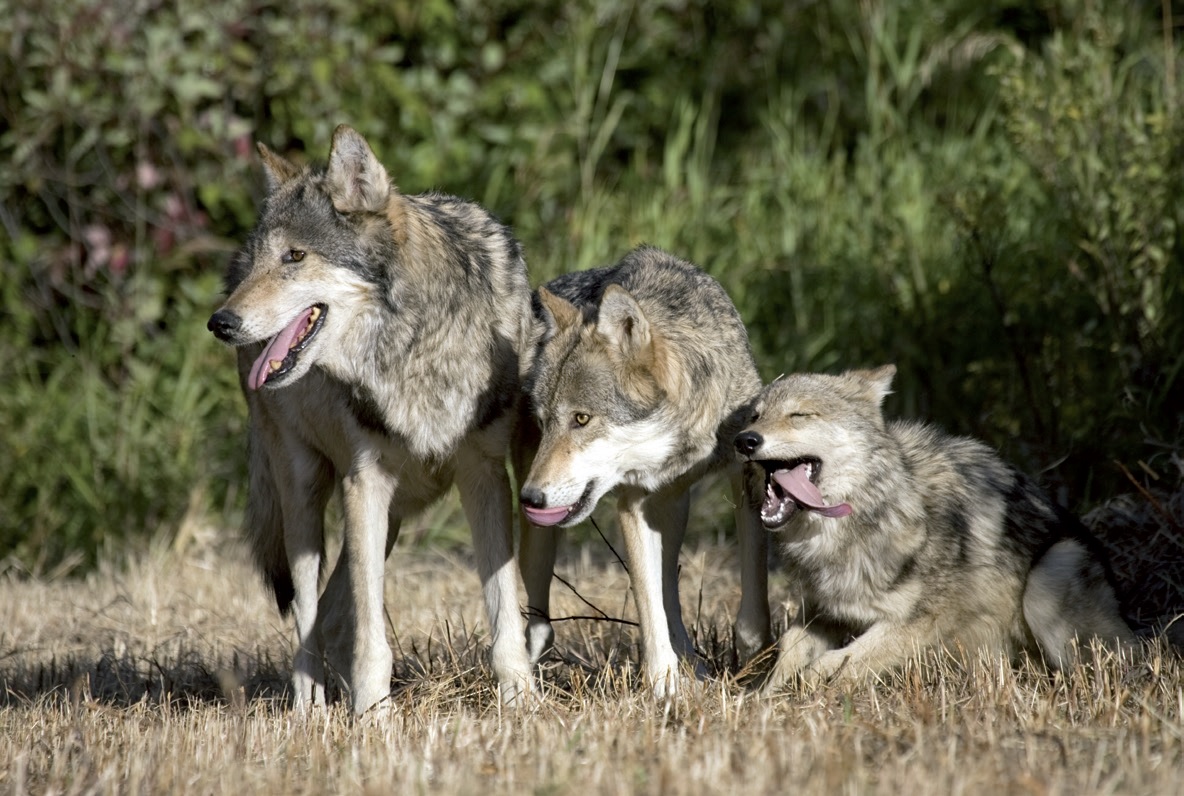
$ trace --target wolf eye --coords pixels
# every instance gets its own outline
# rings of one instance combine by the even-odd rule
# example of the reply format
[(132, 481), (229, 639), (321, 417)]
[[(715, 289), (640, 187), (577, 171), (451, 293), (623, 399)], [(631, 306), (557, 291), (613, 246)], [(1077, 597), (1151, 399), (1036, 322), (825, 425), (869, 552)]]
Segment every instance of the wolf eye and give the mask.
[(301, 250), (291, 249), (281, 257), (281, 262), (288, 263), (299, 262), (303, 260), (305, 256), (305, 251)]
[(811, 412), (794, 412), (789, 415), (790, 418), (805, 418), (817, 416), (817, 413)]
[(591, 418), (591, 417), (588, 413), (580, 412), (574, 413), (573, 419), (576, 425), (582, 427), (587, 425)]

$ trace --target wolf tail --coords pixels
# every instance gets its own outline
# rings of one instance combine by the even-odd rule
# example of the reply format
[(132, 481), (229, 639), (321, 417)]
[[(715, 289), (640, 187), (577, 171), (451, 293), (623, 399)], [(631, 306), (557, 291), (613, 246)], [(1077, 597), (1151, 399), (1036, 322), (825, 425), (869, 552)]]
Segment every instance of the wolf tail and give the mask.
[(284, 615), (289, 612), (294, 595), (294, 586), (285, 545), (282, 510), (267, 450), (252, 423), (248, 439), (249, 474), (248, 498), (244, 521), (244, 531), (255, 562), (267, 584), (273, 591), (279, 611)]
[(1134, 634), (1121, 616), (1119, 603), (1103, 560), (1094, 557), (1082, 540), (1069, 538), (1057, 542), (1038, 560), (1028, 576), (1022, 603), (1024, 617), (1048, 663), (1055, 669), (1064, 669), (1075, 657), (1076, 643), (1084, 645), (1094, 636), (1106, 644), (1127, 645), (1134, 641)]

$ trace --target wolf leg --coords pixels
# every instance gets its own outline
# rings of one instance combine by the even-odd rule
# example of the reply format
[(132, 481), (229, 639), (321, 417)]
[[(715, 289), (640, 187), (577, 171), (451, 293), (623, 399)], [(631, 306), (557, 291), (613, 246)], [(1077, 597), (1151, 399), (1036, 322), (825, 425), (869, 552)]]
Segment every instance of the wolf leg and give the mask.
[[(356, 630), (354, 605), (349, 582), (348, 548), (343, 547), (320, 600), (319, 607), (320, 634), (324, 645), (324, 656), (330, 675), (335, 675), (347, 688), (351, 671)], [(385, 554), (388, 558), (398, 536), (401, 525), (401, 518), (393, 512), (389, 515)]]
[(296, 629), (296, 652), (294, 656), (292, 681), (294, 706), (301, 711), (311, 705), (323, 705), (325, 701), (325, 674), (318, 627), (318, 587), (323, 553), (324, 509), (333, 482), (320, 457), (291, 440), (285, 440), (282, 456), (272, 456), (271, 460), (283, 518), (283, 537), (292, 579), (292, 606)]
[(740, 559), (741, 601), (734, 629), (734, 635), (739, 662), (743, 665), (772, 644), (770, 611), (768, 601), (768, 553), (769, 535), (759, 520), (759, 499), (752, 493), (755, 488), (757, 496), (764, 485), (763, 474), (755, 464), (734, 468), (730, 475)]
[(530, 523), (523, 514), (521, 518), (521, 538), (519, 555), (520, 567), (527, 595), (527, 615), (526, 642), (530, 663), (535, 664), (552, 648), (554, 641), (554, 631), (550, 620), (549, 605), (550, 585), (552, 580), (558, 545), (558, 530), (553, 528), (540, 528)]
[(478, 571), (481, 580), (492, 640), (491, 662), (503, 704), (512, 705), (521, 703), (533, 690), (531, 667), (523, 641), (524, 625), (519, 611), (518, 581), (512, 547), (512, 510), (511, 487), (503, 450), (483, 450), (476, 444), (461, 446), (457, 453), (456, 481), (462, 505), (470, 525)]
[[(677, 506), (662, 505), (666, 502), (638, 490), (621, 488), (618, 503), (619, 521), (625, 545), (626, 557), (639, 618), (643, 660), (647, 681), (658, 697), (671, 696), (678, 691), (679, 661), (672, 644), (670, 626), (665, 608), (665, 591), (663, 581), (663, 534), (655, 525), (656, 515), (662, 511), (677, 510)], [(675, 601), (677, 601), (677, 587), (675, 583)], [(671, 518), (666, 516), (665, 521), (670, 524)]]
[(343, 549), (355, 616), (353, 654), (349, 680), (353, 710), (359, 715), (389, 694), (393, 656), (386, 636), (384, 620), (384, 578), (389, 509), (396, 485), (395, 478), (383, 470), (375, 454), (364, 453), (356, 458), (352, 470), (343, 480), (344, 536)]
[(796, 620), (787, 629), (777, 642), (778, 650), (776, 662), (763, 688), (764, 693), (768, 694), (777, 691), (805, 671), (807, 667), (836, 646), (835, 638), (821, 625), (806, 625)]
[(1103, 565), (1078, 541), (1069, 539), (1057, 543), (1047, 551), (1030, 571), (1023, 595), (1023, 615), (1049, 666), (1054, 669), (1063, 669), (1076, 659), (1078, 644), (1086, 644), (1095, 637), (1108, 644), (1129, 645), (1134, 641), (1134, 635), (1121, 616), (1118, 601), (1108, 580)]
[[(554, 645), (554, 632), (550, 617), (550, 588), (553, 576), (560, 531), (556, 528), (541, 528), (530, 523), (524, 512), (520, 512), (520, 530), (519, 565), (526, 591), (527, 607), (526, 645), (530, 662), (534, 666)], [(539, 427), (524, 406), (520, 413), (511, 445), (511, 457), (515, 477), (520, 485), (530, 471), (533, 458), (539, 444)]]
[(705, 678), (706, 672), (684, 624), (679, 593), (679, 566), (680, 554), (689, 516), (690, 493), (686, 489), (675, 493), (660, 493), (653, 495), (645, 501), (645, 514), (648, 524), (659, 531), (661, 542), (662, 583), (663, 606), (669, 628), (671, 643), (677, 654), (693, 664), (697, 676)]
[(838, 676), (842, 680), (854, 681), (898, 667), (910, 658), (941, 644), (942, 638), (933, 617), (929, 616), (913, 622), (901, 623), (885, 621), (875, 623), (847, 645), (825, 652), (810, 663), (802, 673), (808, 683), (815, 683)]

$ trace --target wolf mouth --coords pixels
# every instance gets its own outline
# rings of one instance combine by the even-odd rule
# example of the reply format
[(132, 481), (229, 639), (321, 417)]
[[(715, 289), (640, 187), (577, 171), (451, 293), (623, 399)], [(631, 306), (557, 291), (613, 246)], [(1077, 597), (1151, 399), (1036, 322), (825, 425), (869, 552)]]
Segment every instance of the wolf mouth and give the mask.
[(319, 303), (306, 309), (266, 344), (262, 352), (253, 364), (248, 379), (248, 386), (252, 389), (257, 390), (266, 384), (275, 385), (283, 380), (295, 367), (299, 355), (320, 330), (327, 314), (327, 305)]
[(587, 507), (588, 502), (594, 489), (595, 480), (589, 482), (578, 500), (572, 505), (547, 508), (536, 508), (524, 505), (522, 508), (529, 521), (536, 526), (547, 527), (558, 525), (569, 517), (581, 515)]
[(766, 477), (764, 498), (760, 511), (761, 519), (766, 528), (773, 529), (783, 526), (798, 509), (813, 511), (827, 517), (838, 518), (849, 515), (852, 510), (848, 503), (828, 505), (818, 489), (817, 484), (822, 468), (821, 460), (814, 457), (805, 457), (789, 461), (771, 460), (759, 462), (764, 469)]

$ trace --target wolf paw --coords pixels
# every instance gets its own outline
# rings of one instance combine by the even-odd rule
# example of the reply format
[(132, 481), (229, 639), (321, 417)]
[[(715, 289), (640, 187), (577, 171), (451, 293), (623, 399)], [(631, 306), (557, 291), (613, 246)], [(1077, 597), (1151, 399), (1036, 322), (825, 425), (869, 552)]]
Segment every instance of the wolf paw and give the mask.
[(326, 703), (326, 691), (323, 683), (319, 683), (307, 675), (295, 674), (292, 679), (292, 708), (300, 713), (306, 713), (315, 708), (324, 707)]
[(532, 677), (528, 674), (508, 677), (500, 680), (498, 684), (499, 695), (501, 703), (504, 707), (514, 709), (521, 709), (533, 704), (538, 695)]
[(675, 658), (667, 662), (646, 667), (646, 680), (653, 694), (660, 699), (670, 699), (677, 695), (682, 685), (683, 675), (679, 660)]
[(737, 622), (734, 628), (734, 636), (738, 662), (743, 667), (752, 661), (771, 646), (773, 641), (767, 627), (762, 630), (753, 628), (741, 623)]
[(352, 706), (355, 714), (360, 717), (381, 701), (387, 699), (390, 695), (390, 676), (388, 672), (380, 681), (375, 678), (375, 682), (361, 688), (355, 687), (350, 694)]
[(526, 635), (526, 647), (530, 663), (533, 667), (548, 652), (554, 647), (554, 631), (550, 622), (545, 620), (532, 620), (527, 624)]

